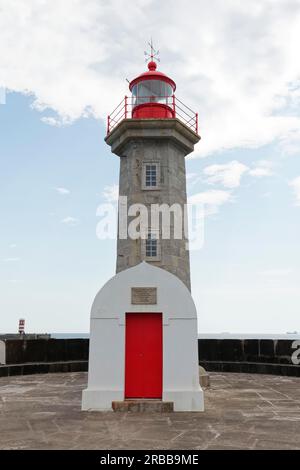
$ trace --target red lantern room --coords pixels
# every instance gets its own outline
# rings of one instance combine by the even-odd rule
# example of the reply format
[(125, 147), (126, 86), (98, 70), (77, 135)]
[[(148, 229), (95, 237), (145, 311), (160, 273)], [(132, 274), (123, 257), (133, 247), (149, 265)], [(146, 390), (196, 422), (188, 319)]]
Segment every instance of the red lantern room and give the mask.
[(144, 52), (149, 60), (148, 66), (148, 70), (135, 78), (129, 83), (129, 88), (131, 92), (131, 97), (126, 96), (108, 117), (107, 122), (107, 135), (124, 119), (178, 119), (198, 135), (198, 114), (193, 111), (175, 96), (176, 84), (172, 79), (163, 73), (157, 70), (157, 65), (155, 60), (160, 61), (157, 57), (158, 54), (150, 43), (151, 50), (150, 54)]
[(152, 59), (148, 64), (148, 71), (138, 76), (130, 82), (129, 88), (132, 93), (132, 118), (140, 119), (151, 118), (156, 118), (160, 119), (167, 118), (175, 118), (174, 95), (176, 84), (172, 79), (157, 70), (157, 65)]

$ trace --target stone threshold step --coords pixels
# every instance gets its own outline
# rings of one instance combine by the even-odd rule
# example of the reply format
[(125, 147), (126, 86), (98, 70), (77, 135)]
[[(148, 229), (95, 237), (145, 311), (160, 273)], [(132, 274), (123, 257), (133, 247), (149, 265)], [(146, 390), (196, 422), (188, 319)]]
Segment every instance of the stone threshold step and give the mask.
[(174, 411), (174, 406), (173, 402), (164, 402), (160, 400), (150, 399), (129, 399), (131, 400), (117, 401), (112, 401), (112, 407), (113, 411), (118, 412), (156, 412), (161, 413), (165, 412), (168, 413)]

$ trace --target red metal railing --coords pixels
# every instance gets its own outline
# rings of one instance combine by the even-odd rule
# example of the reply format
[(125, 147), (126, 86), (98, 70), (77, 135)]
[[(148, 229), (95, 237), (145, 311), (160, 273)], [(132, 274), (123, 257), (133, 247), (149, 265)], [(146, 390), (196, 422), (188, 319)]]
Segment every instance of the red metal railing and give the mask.
[(142, 96), (134, 97), (136, 96), (129, 97), (125, 96), (119, 104), (107, 118), (107, 135), (124, 119), (132, 118), (132, 112), (135, 107), (141, 104), (151, 103), (155, 102), (166, 105), (172, 110), (174, 117), (179, 119), (187, 126), (196, 133), (198, 134), (198, 113), (196, 113), (188, 107), (174, 95), (170, 96), (156, 96), (152, 99), (148, 96), (140, 97)]

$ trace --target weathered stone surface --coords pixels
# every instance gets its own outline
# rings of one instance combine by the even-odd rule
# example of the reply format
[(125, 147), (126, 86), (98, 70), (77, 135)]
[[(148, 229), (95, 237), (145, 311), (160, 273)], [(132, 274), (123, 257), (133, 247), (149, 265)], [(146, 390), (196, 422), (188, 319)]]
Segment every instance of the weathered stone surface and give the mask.
[[(259, 355), (263, 358), (262, 362), (274, 362), (275, 358), (275, 343), (273, 339), (267, 340), (263, 339), (259, 341)], [(271, 359), (270, 361), (266, 361), (266, 358)]]
[(278, 364), (254, 362), (242, 362), (220, 361), (221, 360), (213, 361), (205, 361), (201, 360), (200, 362), (203, 367), (208, 371), (229, 372), (240, 373), (263, 374), (280, 375), (285, 376), (300, 377), (300, 365), (284, 364)]
[(211, 386), (205, 392), (206, 409), (204, 413), (134, 413), (80, 412), (82, 389), (86, 387), (87, 373), (70, 373), (0, 378), (0, 449), (209, 449), (300, 449), (300, 398), (299, 393), (300, 379), (287, 377), (239, 374), (211, 373)]
[(20, 375), (42, 374), (49, 373), (67, 372), (71, 372), (88, 371), (88, 361), (60, 361), (58, 362), (31, 363), (17, 364), (11, 364), (0, 366), (0, 377)]
[[(214, 363), (219, 368), (210, 370), (220, 370), (237, 372), (238, 371), (246, 372), (271, 373), (280, 374), (281, 367), (284, 375), (294, 374), (296, 376), (300, 375), (300, 367), (292, 363), (292, 355), (295, 350), (293, 347), (294, 339), (235, 339), (198, 339), (199, 364), (204, 364), (209, 363), (212, 368)], [(292, 372), (293, 368), (299, 370)]]
[(112, 403), (112, 407), (113, 411), (118, 412), (135, 412), (144, 413), (148, 412), (165, 413), (169, 413), (173, 412), (174, 408), (173, 402), (164, 402), (160, 400), (144, 400), (132, 399), (134, 400), (114, 401)]
[(219, 353), (222, 358), (223, 361), (230, 360), (239, 361), (243, 360), (243, 343), (239, 340), (232, 339), (232, 340), (228, 339), (227, 341), (221, 340), (219, 344), (220, 352), (221, 353)]
[(31, 362), (47, 362), (70, 361), (79, 361), (88, 359), (89, 344), (89, 340), (84, 338), (70, 339), (52, 339), (47, 339), (11, 340), (9, 339), (5, 341), (6, 354), (6, 364), (21, 364)]
[[(152, 204), (167, 204), (170, 208), (174, 203), (181, 208), (182, 220), (184, 220), (184, 208), (187, 201), (186, 184), (185, 156), (193, 151), (194, 145), (200, 139), (197, 135), (177, 119), (150, 119), (144, 120), (128, 119), (121, 122), (105, 140), (111, 146), (112, 152), (120, 156), (119, 196), (127, 196), (127, 209), (134, 204), (143, 204), (148, 210), (149, 217), (148, 222), (149, 228), (151, 223), (150, 208)], [(171, 214), (170, 223), (166, 223), (170, 229), (170, 235), (159, 232), (159, 256), (155, 259), (146, 258), (144, 243), (141, 239), (134, 240), (130, 238), (118, 238), (117, 247), (117, 273), (136, 265), (145, 260), (154, 265), (165, 269), (180, 278), (190, 290), (190, 263), (187, 241), (183, 222), (180, 239), (174, 232), (173, 214)], [(143, 165), (146, 161), (158, 164), (159, 173), (158, 189), (146, 189), (143, 185)], [(137, 215), (128, 217), (127, 227)]]
[(157, 304), (157, 288), (147, 287), (140, 288), (136, 287), (132, 287), (131, 290), (131, 303), (135, 305), (153, 305)]
[[(212, 339), (198, 339), (199, 351), (199, 363), (211, 370), (229, 372), (269, 373), (279, 375), (300, 376), (300, 365), (293, 364), (291, 358), (294, 351), (292, 347), (294, 340), (258, 340), (254, 339), (242, 340)], [(63, 365), (58, 363), (71, 362), (70, 370), (74, 371), (77, 363), (81, 364), (88, 361), (89, 339), (53, 339), (36, 342), (36, 347), (28, 347), (29, 342), (34, 340), (12, 340), (8, 339), (5, 343), (7, 364), (12, 366), (7, 368), (0, 365), (0, 376), (34, 373), (46, 373), (54, 370), (63, 371)], [(30, 372), (31, 364), (37, 364), (35, 368)], [(38, 360), (41, 356), (47, 358), (42, 362)], [(75, 370), (86, 370), (86, 364), (84, 369), (80, 368)], [(40, 346), (42, 351), (37, 351)]]
[(162, 141), (166, 139), (170, 140), (180, 147), (184, 151), (186, 156), (194, 150), (194, 145), (200, 140), (200, 136), (195, 133), (178, 119), (171, 119), (124, 119), (105, 139), (106, 143), (111, 146), (112, 152), (121, 157), (124, 153), (124, 149), (129, 141), (141, 138), (154, 139), (158, 139)]
[(199, 366), (199, 380), (200, 386), (205, 388), (210, 386), (210, 380), (208, 372), (203, 368), (205, 367)]
[(259, 340), (253, 339), (249, 340), (244, 340), (244, 354), (245, 360), (250, 362), (254, 360), (259, 356)]

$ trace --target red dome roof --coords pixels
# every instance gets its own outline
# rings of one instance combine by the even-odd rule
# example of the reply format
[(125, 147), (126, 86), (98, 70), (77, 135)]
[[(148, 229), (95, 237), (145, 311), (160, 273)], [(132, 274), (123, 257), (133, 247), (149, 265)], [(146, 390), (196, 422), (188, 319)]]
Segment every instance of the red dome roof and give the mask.
[(130, 91), (132, 91), (132, 89), (136, 84), (146, 80), (160, 80), (165, 82), (172, 86), (174, 92), (176, 88), (176, 85), (174, 81), (170, 78), (161, 72), (156, 71), (157, 65), (153, 60), (148, 63), (148, 67), (149, 71), (143, 73), (134, 79), (130, 82), (129, 87)]

